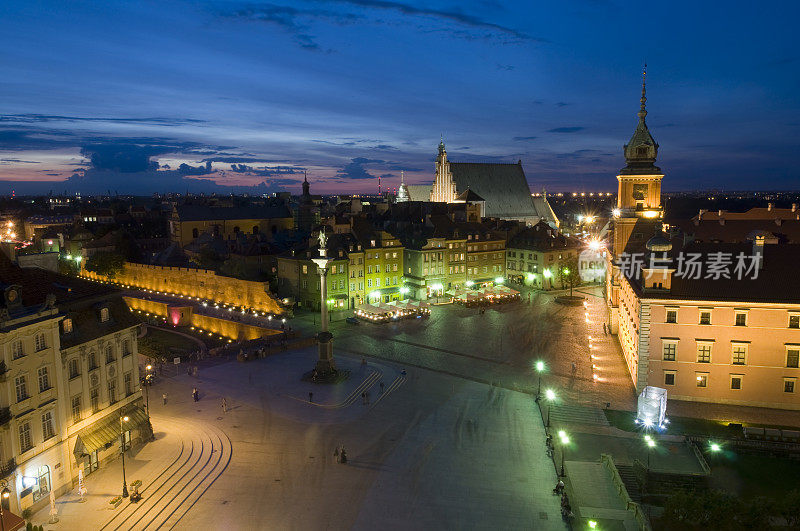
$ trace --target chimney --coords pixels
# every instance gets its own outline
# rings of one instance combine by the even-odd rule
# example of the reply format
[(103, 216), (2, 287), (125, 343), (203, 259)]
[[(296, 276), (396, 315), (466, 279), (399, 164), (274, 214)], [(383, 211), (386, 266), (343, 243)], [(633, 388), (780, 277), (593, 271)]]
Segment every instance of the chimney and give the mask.
[(698, 220), (702, 220), (703, 215), (707, 212), (705, 209), (700, 209), (699, 212), (698, 216)]
[(768, 203), (768, 211), (772, 211), (773, 209), (773, 203), (769, 202), (771, 203)]
[(723, 216), (723, 212), (725, 212), (721, 209), (719, 210), (718, 211), (718, 217), (722, 218), (721, 217)]

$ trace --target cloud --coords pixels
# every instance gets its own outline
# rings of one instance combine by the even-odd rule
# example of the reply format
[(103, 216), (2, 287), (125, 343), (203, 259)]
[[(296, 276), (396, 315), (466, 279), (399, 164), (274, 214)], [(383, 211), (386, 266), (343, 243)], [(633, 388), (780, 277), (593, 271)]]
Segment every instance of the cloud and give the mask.
[(0, 163), (5, 163), (32, 164), (39, 164), (42, 162), (40, 161), (32, 161), (17, 159), (0, 159)]
[(204, 166), (203, 165), (195, 167), (185, 163), (180, 164), (177, 171), (182, 175), (192, 175), (196, 176), (203, 175), (207, 175), (213, 172), (211, 162), (206, 162)]
[(551, 129), (546, 132), (553, 133), (572, 133), (581, 131), (585, 129), (585, 127), (578, 127), (575, 126), (571, 127), (560, 127)]
[(309, 25), (301, 20), (306, 19), (324, 19), (341, 24), (352, 22), (359, 18), (357, 15), (316, 9), (306, 10), (269, 3), (249, 6), (233, 11), (223, 12), (222, 17), (233, 18), (276, 25), (293, 35), (295, 42), (303, 49), (320, 52), (321, 48), (311, 33)]
[(0, 122), (23, 123), (71, 122), (88, 122), (149, 125), (168, 126), (170, 127), (191, 124), (205, 123), (205, 120), (161, 117), (137, 118), (86, 117), (82, 117), (55, 115), (31, 114), (10, 114), (0, 115)]
[(558, 107), (563, 107), (571, 104), (568, 103), (566, 102), (561, 101), (563, 102), (557, 102), (556, 105)]
[(539, 137), (535, 136), (517, 136), (512, 138), (515, 141), (521, 141), (525, 142), (534, 140)]
[(499, 70), (509, 71), (513, 71), (515, 69), (514, 65), (511, 65), (497, 64), (496, 67)]
[[(244, 164), (231, 164), (231, 171), (238, 173), (243, 173), (251, 175), (266, 176), (293, 174), (302, 174), (306, 169), (306, 168), (294, 166), (281, 166), (257, 168)], [(292, 183), (297, 181), (291, 180)]]
[[(246, 156), (216, 156), (218, 157), (203, 158), (202, 162), (213, 162), (233, 164), (263, 163), (283, 162), (281, 160), (273, 159), (268, 159)], [(207, 155), (211, 153), (203, 153)]]
[[(549, 42), (545, 39), (538, 38), (512, 28), (487, 21), (474, 16), (465, 14), (459, 11), (434, 9), (426, 7), (418, 7), (398, 2), (383, 0), (333, 0), (336, 4), (345, 4), (370, 9), (393, 11), (405, 15), (432, 18), (452, 22), (475, 29), (487, 30), (492, 33), (505, 35), (520, 41), (526, 41)], [(330, 3), (331, 0), (317, 0)]]
[(369, 173), (364, 167), (365, 164), (383, 164), (386, 162), (382, 160), (369, 159), (362, 157), (352, 158), (350, 163), (343, 168), (337, 171), (337, 175), (345, 179), (372, 179), (376, 177)]

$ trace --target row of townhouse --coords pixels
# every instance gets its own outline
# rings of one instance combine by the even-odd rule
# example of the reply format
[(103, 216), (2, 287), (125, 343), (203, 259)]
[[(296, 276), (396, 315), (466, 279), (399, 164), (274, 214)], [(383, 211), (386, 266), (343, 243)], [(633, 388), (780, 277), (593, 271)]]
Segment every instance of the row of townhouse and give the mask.
[[(7, 482), (11, 494), (8, 507), (13, 511), (36, 510), (47, 503), (51, 492), (58, 496), (77, 485), (79, 472), (89, 475), (105, 462), (119, 456), (121, 440), (128, 446), (147, 439), (151, 431), (148, 415), (142, 406), (137, 347), (138, 324), (119, 294), (93, 284), (39, 270), (17, 268), (2, 255), (0, 259), (0, 370), (0, 477)], [(129, 421), (120, 423), (124, 415)]]

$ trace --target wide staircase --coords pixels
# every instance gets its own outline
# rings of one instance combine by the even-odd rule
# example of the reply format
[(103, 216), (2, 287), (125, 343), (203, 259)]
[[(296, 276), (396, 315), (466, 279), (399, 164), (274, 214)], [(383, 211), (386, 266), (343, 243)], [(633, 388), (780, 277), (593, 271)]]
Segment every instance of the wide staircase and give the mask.
[[(610, 425), (605, 415), (601, 409), (596, 407), (560, 404), (555, 406), (551, 406), (550, 415), (551, 423), (580, 424), (588, 424), (602, 426), (608, 426)], [(544, 402), (542, 405), (544, 414), (547, 414), (547, 406)]]
[(620, 476), (630, 497), (634, 502), (641, 503), (642, 498), (641, 489), (635, 475), (633, 467), (629, 465), (622, 465), (618, 463), (614, 463)]

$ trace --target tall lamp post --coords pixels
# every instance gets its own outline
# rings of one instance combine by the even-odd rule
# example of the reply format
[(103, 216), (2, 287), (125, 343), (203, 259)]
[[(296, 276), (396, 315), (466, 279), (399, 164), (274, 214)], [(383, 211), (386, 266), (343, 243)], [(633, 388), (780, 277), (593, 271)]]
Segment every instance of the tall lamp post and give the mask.
[(8, 487), (8, 482), (5, 480), (0, 480), (0, 488), (2, 488), (2, 492), (0, 495), (0, 530), (5, 531), (4, 520), (4, 512), (5, 508), (4, 505), (6, 501), (10, 499), (10, 491)]
[(566, 477), (565, 470), (565, 454), (567, 446), (570, 442), (569, 437), (564, 430), (559, 430), (558, 434), (560, 439), (561, 445), (561, 459), (560, 476)]
[(537, 361), (535, 365), (536, 370), (538, 374), (537, 399), (540, 396), (541, 392), (541, 385), (542, 373), (545, 369), (545, 365), (543, 361)]
[(550, 411), (552, 403), (556, 398), (555, 392), (551, 389), (547, 389), (545, 392), (545, 397), (548, 404), (546, 420), (546, 427), (550, 428)]
[(121, 416), (120, 419), (120, 434), (121, 444), (122, 464), (123, 482), (122, 497), (128, 497), (128, 492), (125, 473), (125, 446), (124, 431), (123, 427), (125, 423), (129, 421), (129, 416)]
[(152, 368), (151, 363), (145, 366), (146, 372), (144, 379), (144, 383), (143, 387), (145, 388), (146, 406), (146, 410), (149, 417), (149, 388), (151, 381), (151, 377), (150, 372)]

